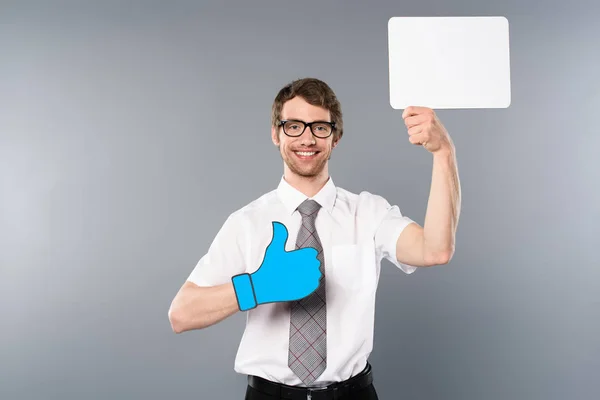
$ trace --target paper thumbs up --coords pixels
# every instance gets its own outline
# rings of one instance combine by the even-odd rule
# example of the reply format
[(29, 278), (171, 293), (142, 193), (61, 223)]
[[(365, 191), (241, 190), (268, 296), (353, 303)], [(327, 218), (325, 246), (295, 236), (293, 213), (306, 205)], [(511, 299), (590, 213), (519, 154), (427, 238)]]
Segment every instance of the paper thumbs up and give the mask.
[(311, 294), (318, 288), (322, 274), (320, 270), (320, 262), (317, 257), (318, 253), (316, 249), (308, 247), (287, 252), (285, 248), (288, 237), (288, 229), (281, 223), (273, 221), (273, 237), (266, 249), (262, 264), (257, 271), (251, 274), (246, 273), (234, 276), (232, 279), (240, 311), (244, 311), (265, 303), (299, 300)]

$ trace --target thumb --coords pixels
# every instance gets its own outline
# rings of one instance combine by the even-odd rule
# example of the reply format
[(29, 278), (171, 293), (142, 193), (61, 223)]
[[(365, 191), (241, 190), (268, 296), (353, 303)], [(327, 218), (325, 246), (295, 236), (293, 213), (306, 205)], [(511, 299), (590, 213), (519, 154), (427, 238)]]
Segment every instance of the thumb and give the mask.
[(273, 234), (272, 239), (270, 243), (267, 248), (267, 253), (275, 251), (276, 252), (284, 252), (286, 243), (288, 238), (288, 231), (284, 224), (274, 221), (272, 222), (273, 228)]

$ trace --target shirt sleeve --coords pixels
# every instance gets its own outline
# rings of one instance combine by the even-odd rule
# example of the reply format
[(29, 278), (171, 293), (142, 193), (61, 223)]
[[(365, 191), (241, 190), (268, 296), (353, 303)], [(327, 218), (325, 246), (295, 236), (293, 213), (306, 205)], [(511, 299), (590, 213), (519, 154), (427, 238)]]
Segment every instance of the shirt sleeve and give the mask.
[(238, 215), (234, 214), (229, 216), (215, 237), (207, 252), (199, 261), (187, 279), (189, 281), (199, 286), (214, 286), (230, 282), (233, 276), (246, 272), (246, 264), (244, 254), (244, 249), (245, 235), (243, 221)]
[(403, 215), (397, 205), (392, 206), (387, 200), (380, 196), (375, 196), (375, 212), (378, 217), (379, 224), (376, 229), (375, 236), (375, 247), (381, 259), (384, 258), (409, 275), (415, 271), (417, 267), (399, 262), (396, 253), (398, 237), (406, 227), (414, 221), (408, 217)]

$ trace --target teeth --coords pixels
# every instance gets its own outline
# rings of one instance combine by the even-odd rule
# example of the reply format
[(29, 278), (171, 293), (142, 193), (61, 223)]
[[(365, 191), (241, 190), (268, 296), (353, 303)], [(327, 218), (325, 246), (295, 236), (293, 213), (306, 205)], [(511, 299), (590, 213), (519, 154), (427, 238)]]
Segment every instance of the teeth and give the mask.
[(315, 152), (295, 152), (299, 155), (304, 156), (311, 156), (317, 153)]

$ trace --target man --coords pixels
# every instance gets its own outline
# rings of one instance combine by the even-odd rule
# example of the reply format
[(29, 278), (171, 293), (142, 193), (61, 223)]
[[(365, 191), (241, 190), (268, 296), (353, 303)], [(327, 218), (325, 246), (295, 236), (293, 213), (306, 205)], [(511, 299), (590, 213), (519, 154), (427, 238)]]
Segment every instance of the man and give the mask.
[(356, 195), (336, 186), (328, 172), (328, 163), (332, 152), (343, 136), (343, 122), (340, 104), (330, 86), (317, 79), (308, 78), (294, 81), (282, 88), (275, 98), (272, 110), (272, 140), (283, 158), (284, 172), (277, 188), (231, 214), (172, 302), (168, 317), (176, 333), (212, 326), (239, 311), (246, 312), (247, 324), (235, 361), (235, 371), (249, 376), (246, 399), (377, 399), (368, 358), (372, 349), (373, 339), (375, 296), (382, 258), (387, 259), (407, 274), (419, 268), (449, 263), (452, 256), (460, 206), (460, 190), (454, 146), (447, 132), (431, 109), (420, 107), (409, 107), (402, 113), (410, 143), (422, 146), (433, 155), (433, 170), (430, 195), (423, 227), (402, 214), (397, 206), (391, 206), (383, 197), (364, 191)]

